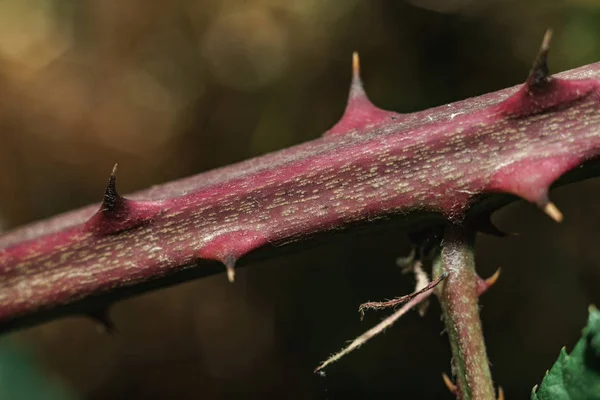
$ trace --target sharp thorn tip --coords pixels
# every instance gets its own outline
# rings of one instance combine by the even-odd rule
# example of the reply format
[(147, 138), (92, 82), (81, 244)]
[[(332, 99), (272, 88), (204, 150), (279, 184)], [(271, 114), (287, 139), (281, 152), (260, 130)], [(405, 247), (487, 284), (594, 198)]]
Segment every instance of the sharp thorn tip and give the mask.
[(498, 391), (498, 393), (497, 400), (503, 400), (505, 399), (503, 390), (501, 386), (499, 386)]
[(458, 389), (457, 388), (457, 387), (454, 383), (448, 376), (446, 373), (442, 373), (442, 378), (444, 382), (445, 385), (452, 394), (456, 394)]
[(360, 77), (360, 61), (358, 52), (354, 51), (356, 52), (353, 52), (352, 61), (352, 66), (353, 76), (355, 79)]
[(548, 216), (556, 222), (558, 223), (562, 222), (563, 218), (563, 215), (561, 211), (557, 208), (555, 204), (551, 202), (549, 202), (544, 206), (543, 210)]
[(547, 52), (549, 49), (551, 42), (553, 34), (553, 30), (549, 28), (548, 28), (545, 33), (542, 43), (541, 47), (541, 51), (543, 51)]
[(235, 271), (234, 267), (227, 267), (227, 276), (228, 280), (230, 283), (234, 283), (235, 281)]
[(114, 323), (110, 317), (107, 309), (101, 309), (103, 310), (98, 310), (88, 313), (88, 317), (92, 318), (96, 323), (97, 330), (102, 333), (107, 334), (113, 334), (117, 332), (116, 327)]
[(486, 279), (485, 278), (485, 282), (488, 287), (488, 288), (495, 284), (500, 276), (501, 272), (501, 267), (498, 267), (496, 271), (495, 271), (493, 275)]
[(118, 192), (116, 188), (116, 176), (117, 168), (118, 164), (115, 163), (108, 181), (107, 187), (106, 187), (102, 204), (102, 210), (107, 211), (114, 211), (118, 206), (118, 204), (122, 199)]
[(538, 53), (531, 68), (527, 81), (528, 88), (531, 90), (539, 89), (550, 81), (550, 75), (547, 60), (548, 53), (552, 36), (552, 30), (548, 29), (545, 33), (543, 40)]
[(225, 260), (226, 272), (227, 278), (230, 283), (234, 283), (235, 281), (235, 260), (233, 257), (229, 257)]
[(501, 270), (500, 266), (494, 273), (493, 275), (486, 279), (482, 279), (481, 277), (477, 276), (477, 295), (480, 296), (496, 283), (500, 275)]

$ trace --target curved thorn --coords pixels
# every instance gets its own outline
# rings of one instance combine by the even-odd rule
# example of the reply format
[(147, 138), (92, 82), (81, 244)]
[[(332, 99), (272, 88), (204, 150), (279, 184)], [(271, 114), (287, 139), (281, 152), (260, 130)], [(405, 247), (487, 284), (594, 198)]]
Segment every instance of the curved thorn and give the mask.
[(504, 400), (504, 394), (503, 390), (501, 386), (499, 386), (498, 391), (498, 395), (497, 400)]
[(493, 275), (486, 279), (485, 278), (485, 283), (490, 287), (496, 283), (500, 275), (501, 271), (501, 267), (498, 267), (496, 271), (495, 271)]
[(545, 213), (552, 219), (556, 222), (558, 223), (562, 222), (563, 218), (563, 214), (561, 212), (556, 206), (553, 202), (548, 202), (543, 208), (544, 213)]
[(477, 276), (477, 286), (476, 284), (477, 295), (480, 296), (484, 293), (492, 286), (496, 283), (499, 277), (501, 272), (501, 268), (499, 266), (498, 268), (494, 273), (493, 275), (486, 279), (482, 279), (481, 277)]
[(445, 385), (452, 394), (456, 395), (458, 391), (458, 389), (456, 385), (454, 383), (448, 376), (447, 374), (443, 372), (442, 374), (442, 378), (444, 382)]

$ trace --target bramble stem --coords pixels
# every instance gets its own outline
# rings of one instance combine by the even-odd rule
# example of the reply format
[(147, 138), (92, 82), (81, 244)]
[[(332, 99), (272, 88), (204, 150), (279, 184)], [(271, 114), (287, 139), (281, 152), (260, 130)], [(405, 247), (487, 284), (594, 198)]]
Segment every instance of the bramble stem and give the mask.
[(435, 260), (433, 273), (434, 278), (446, 273), (447, 277), (436, 289), (436, 294), (440, 302), (453, 357), (452, 366), (458, 389), (457, 398), (463, 400), (490, 400), (495, 399), (495, 394), (489, 367), (479, 314), (478, 299), (474, 258), (474, 244), (475, 232), (465, 227), (457, 225), (449, 225), (445, 231), (440, 253)]

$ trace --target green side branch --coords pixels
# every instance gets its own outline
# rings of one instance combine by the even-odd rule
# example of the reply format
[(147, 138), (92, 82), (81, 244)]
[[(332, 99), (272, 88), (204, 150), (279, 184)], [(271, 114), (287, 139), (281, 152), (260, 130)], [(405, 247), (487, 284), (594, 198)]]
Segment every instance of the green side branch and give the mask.
[(445, 273), (447, 277), (436, 289), (436, 293), (441, 305), (443, 317), (451, 348), (453, 358), (452, 363), (453, 374), (456, 380), (457, 392), (457, 398), (464, 400), (491, 400), (496, 398), (491, 376), (479, 314), (478, 298), (474, 257), (474, 246), (475, 232), (467, 228), (456, 225), (450, 225), (446, 228), (440, 251), (434, 262), (433, 274), (435, 279)]

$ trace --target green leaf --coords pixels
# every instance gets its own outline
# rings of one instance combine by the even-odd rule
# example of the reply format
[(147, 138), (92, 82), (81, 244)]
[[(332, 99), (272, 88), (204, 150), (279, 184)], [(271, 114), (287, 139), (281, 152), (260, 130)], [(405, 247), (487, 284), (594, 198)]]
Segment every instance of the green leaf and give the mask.
[(561, 349), (560, 355), (551, 370), (547, 372), (540, 385), (533, 388), (530, 400), (589, 400), (600, 399), (600, 312), (592, 305), (589, 310), (589, 317), (587, 326), (583, 329), (581, 338), (575, 346), (571, 354), (567, 354), (565, 348)]
[(0, 343), (0, 400), (76, 400), (77, 396), (73, 393), (59, 381), (42, 368), (32, 351), (18, 346), (14, 343), (8, 340), (2, 340)]

